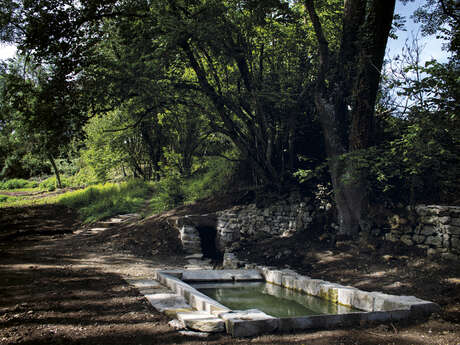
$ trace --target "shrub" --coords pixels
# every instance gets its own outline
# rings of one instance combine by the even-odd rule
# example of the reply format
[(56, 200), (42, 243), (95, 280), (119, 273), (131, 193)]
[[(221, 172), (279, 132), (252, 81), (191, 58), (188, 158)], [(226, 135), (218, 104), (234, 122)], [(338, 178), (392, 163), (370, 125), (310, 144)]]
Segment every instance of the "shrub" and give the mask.
[(155, 186), (155, 194), (151, 201), (151, 206), (154, 212), (159, 212), (167, 210), (183, 204), (185, 197), (185, 192), (183, 187), (184, 181), (178, 174), (173, 173), (168, 176), (161, 179)]
[[(58, 188), (56, 176), (52, 176), (43, 181), (39, 184), (40, 189), (46, 190), (49, 191), (53, 191), (57, 189), (55, 188)], [(67, 187), (70, 185), (69, 181), (66, 177), (62, 176), (61, 177), (61, 186), (62, 188)]]
[(207, 197), (215, 193), (223, 191), (234, 171), (233, 163), (222, 158), (213, 158), (208, 161), (204, 170), (199, 174), (187, 180), (184, 186), (187, 201), (190, 202), (199, 199)]
[(0, 183), (0, 189), (11, 189), (28, 188), (32, 188), (37, 187), (38, 183), (34, 181), (30, 181), (23, 179), (11, 179), (1, 182)]

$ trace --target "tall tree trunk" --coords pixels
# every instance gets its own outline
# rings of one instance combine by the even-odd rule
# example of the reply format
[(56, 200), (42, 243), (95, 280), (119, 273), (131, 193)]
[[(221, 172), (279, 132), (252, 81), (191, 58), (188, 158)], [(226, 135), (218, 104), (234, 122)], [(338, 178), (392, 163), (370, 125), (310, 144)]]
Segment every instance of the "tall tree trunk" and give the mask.
[(48, 158), (51, 164), (55, 174), (58, 187), (58, 188), (62, 188), (62, 185), (60, 175), (54, 159), (52, 155), (50, 154), (48, 154)]
[(368, 148), (371, 144), (373, 133), (374, 109), (386, 45), (394, 12), (395, 0), (345, 0), (342, 38), (340, 52), (337, 59), (332, 61), (327, 40), (324, 35), (319, 17), (316, 12), (313, 0), (305, 0), (306, 9), (312, 22), (319, 46), (320, 54), (320, 69), (317, 80), (317, 88), (315, 94), (315, 104), (323, 127), (331, 177), (333, 185), (340, 229), (339, 233), (354, 236), (360, 229), (366, 229), (368, 225), (367, 213), (368, 201), (366, 177), (360, 169), (356, 161), (350, 153)]

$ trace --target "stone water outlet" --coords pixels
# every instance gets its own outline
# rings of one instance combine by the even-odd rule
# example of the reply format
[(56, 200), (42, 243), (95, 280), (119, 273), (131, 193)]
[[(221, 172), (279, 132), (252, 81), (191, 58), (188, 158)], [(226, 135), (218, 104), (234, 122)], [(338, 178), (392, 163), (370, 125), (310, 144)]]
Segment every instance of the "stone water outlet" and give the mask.
[[(205, 336), (209, 333), (225, 332), (235, 337), (247, 337), (276, 332), (286, 332), (311, 329), (321, 329), (356, 326), (364, 323), (391, 322), (406, 319), (420, 319), (440, 310), (437, 304), (410, 296), (402, 296), (390, 295), (379, 292), (367, 292), (358, 289), (300, 275), (291, 270), (279, 270), (267, 267), (258, 266), (254, 269), (244, 270), (159, 270), (154, 272), (154, 279), (125, 279), (141, 291), (154, 308), (174, 319), (169, 324), (187, 334), (195, 331), (194, 335)], [(358, 309), (359, 310), (340, 314), (328, 314), (294, 317), (275, 317), (257, 309), (233, 310), (205, 295), (190, 285), (199, 282), (253, 282), (262, 281), (286, 288), (289, 291), (295, 290), (312, 296), (316, 296), (334, 303)]]

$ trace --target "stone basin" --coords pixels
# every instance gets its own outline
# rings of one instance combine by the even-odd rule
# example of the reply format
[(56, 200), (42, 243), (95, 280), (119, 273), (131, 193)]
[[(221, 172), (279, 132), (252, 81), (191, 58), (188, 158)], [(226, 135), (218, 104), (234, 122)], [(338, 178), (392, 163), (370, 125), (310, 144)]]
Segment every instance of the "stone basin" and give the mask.
[[(390, 295), (379, 292), (369, 292), (350, 287), (300, 275), (291, 270), (280, 270), (260, 266), (255, 269), (247, 270), (186, 270), (156, 271), (155, 275), (158, 282), (170, 289), (173, 293), (162, 296), (145, 294), (146, 298), (151, 302), (154, 307), (170, 316), (175, 316), (184, 326), (195, 330), (209, 332), (220, 332), (225, 331), (235, 337), (246, 337), (278, 331), (284, 332), (311, 329), (322, 329), (353, 326), (369, 322), (389, 322), (407, 319), (416, 319), (428, 316), (432, 313), (441, 310), (437, 304), (410, 296), (402, 296)], [(353, 308), (358, 311), (347, 312), (339, 314), (329, 314), (291, 317), (275, 317), (256, 309), (240, 310), (233, 310), (205, 295), (190, 285), (199, 282), (246, 282), (263, 281), (313, 296), (316, 296), (337, 304)]]

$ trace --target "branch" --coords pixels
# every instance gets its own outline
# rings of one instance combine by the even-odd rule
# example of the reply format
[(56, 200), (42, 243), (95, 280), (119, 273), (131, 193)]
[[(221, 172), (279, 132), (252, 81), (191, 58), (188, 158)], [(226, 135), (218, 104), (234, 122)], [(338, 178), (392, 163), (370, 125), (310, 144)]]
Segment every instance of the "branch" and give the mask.
[(318, 41), (320, 53), (320, 74), (323, 84), (327, 69), (329, 68), (329, 59), (330, 53), (328, 43), (325, 37), (319, 17), (314, 6), (314, 0), (305, 0), (305, 6), (312, 22), (316, 37)]
[(153, 109), (154, 108), (150, 108), (144, 112), (135, 123), (122, 128), (112, 129), (108, 129), (103, 131), (103, 132), (108, 133), (118, 132), (126, 130), (132, 128), (136, 128), (148, 114), (150, 114)]

